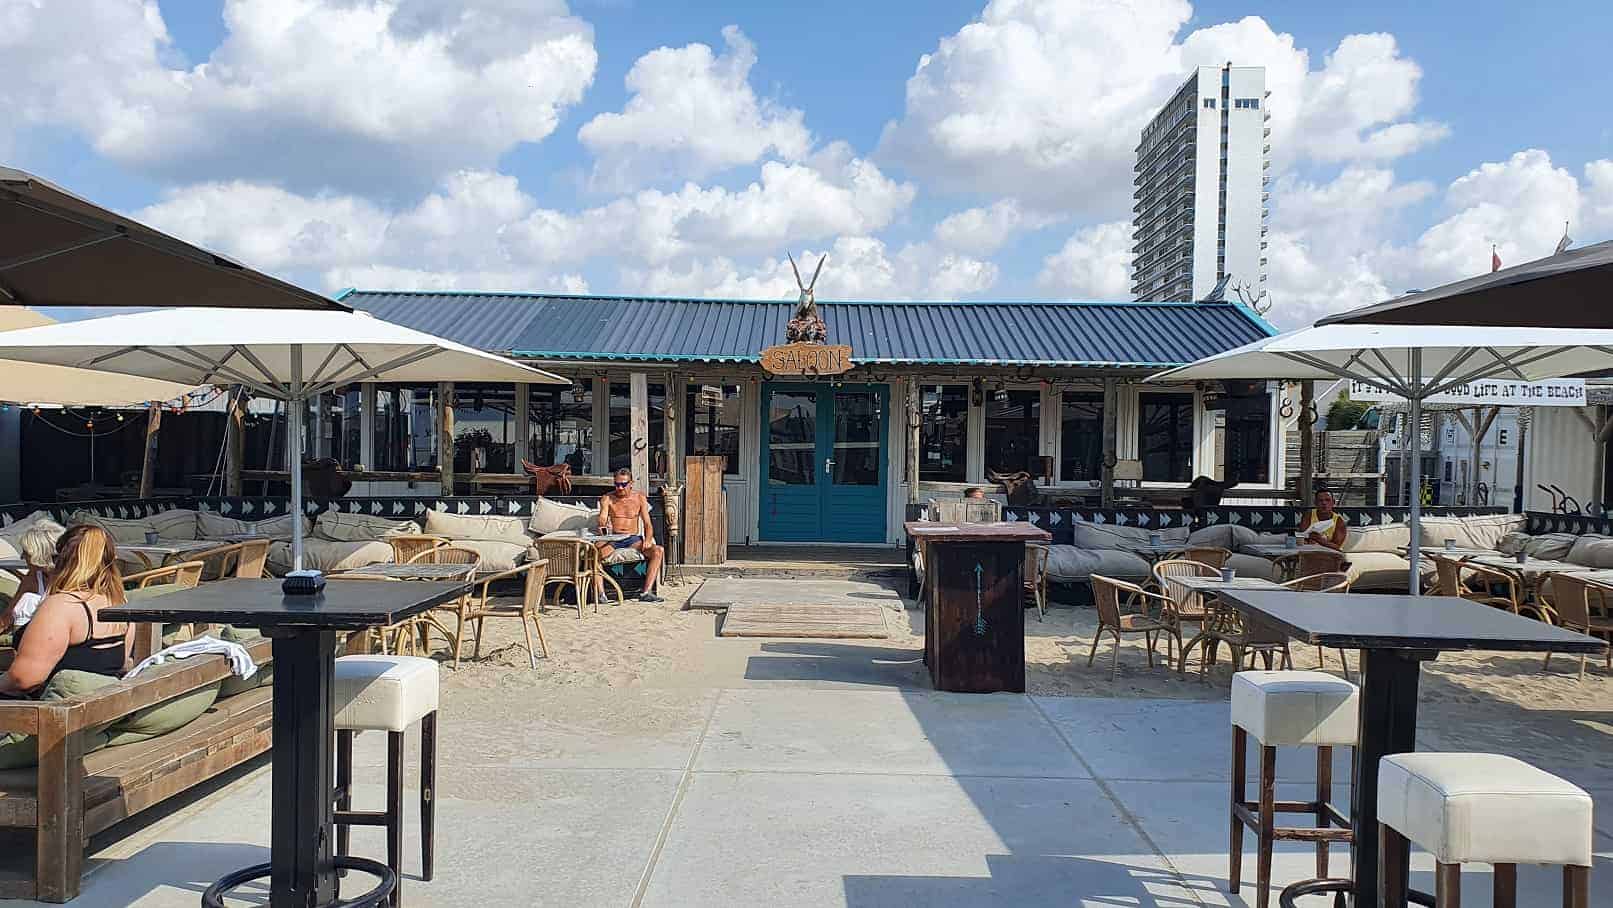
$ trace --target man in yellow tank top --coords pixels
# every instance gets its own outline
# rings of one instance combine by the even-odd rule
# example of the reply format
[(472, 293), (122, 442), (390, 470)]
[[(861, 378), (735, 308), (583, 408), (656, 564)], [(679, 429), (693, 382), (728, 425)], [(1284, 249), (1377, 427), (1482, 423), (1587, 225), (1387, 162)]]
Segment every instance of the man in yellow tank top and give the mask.
[(1329, 491), (1322, 489), (1315, 493), (1315, 507), (1305, 513), (1301, 521), (1300, 531), (1306, 542), (1340, 550), (1347, 536), (1348, 528), (1345, 516), (1335, 510), (1336, 504), (1335, 498)]

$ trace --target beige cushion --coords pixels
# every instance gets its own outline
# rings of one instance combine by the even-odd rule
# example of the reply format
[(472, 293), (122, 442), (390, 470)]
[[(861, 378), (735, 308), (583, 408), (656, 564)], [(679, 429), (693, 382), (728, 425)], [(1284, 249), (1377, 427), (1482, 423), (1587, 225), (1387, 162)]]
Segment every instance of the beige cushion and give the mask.
[(1233, 569), (1237, 577), (1251, 577), (1275, 581), (1280, 579), (1280, 573), (1275, 560), (1263, 557), (1238, 553), (1234, 553), (1227, 558), (1224, 567)]
[(1519, 552), (1524, 550), (1531, 538), (1527, 533), (1519, 532), (1509, 532), (1498, 541), (1495, 547), (1496, 551), (1504, 555), (1515, 555)]
[(1094, 573), (1119, 579), (1140, 580), (1149, 577), (1149, 562), (1139, 555), (1116, 549), (1085, 549), (1067, 545), (1054, 545), (1049, 547), (1047, 574), (1050, 580), (1063, 583), (1084, 582)]
[(1577, 539), (1563, 559), (1572, 563), (1600, 569), (1613, 568), (1613, 538), (1593, 535), (1585, 535)]
[(1421, 545), (1428, 548), (1442, 547), (1445, 539), (1454, 539), (1456, 546), (1495, 550), (1501, 539), (1509, 533), (1521, 530), (1527, 521), (1524, 515), (1502, 514), (1498, 515), (1478, 515), (1462, 517), (1423, 517), (1420, 522)]
[(319, 515), (314, 526), (315, 535), (328, 540), (348, 542), (380, 540), (390, 536), (418, 533), (421, 527), (412, 520), (400, 521), (376, 516), (357, 514), (347, 514), (328, 511)]
[(535, 533), (541, 535), (562, 530), (577, 530), (597, 525), (597, 509), (581, 505), (575, 505), (552, 501), (545, 498), (539, 498), (534, 502), (532, 514), (529, 520), (529, 528)]
[(497, 541), (520, 545), (523, 549), (532, 542), (523, 521), (517, 517), (456, 515), (436, 510), (427, 510), (423, 529), (426, 534), (441, 536), (453, 540), (476, 540)]
[(1347, 553), (1365, 552), (1396, 553), (1399, 547), (1410, 546), (1410, 526), (1403, 523), (1391, 523), (1349, 528), (1342, 550)]
[(480, 556), (479, 572), (507, 571), (525, 561), (531, 544), (530, 540), (518, 543), (496, 540), (470, 539), (451, 539), (451, 545), (472, 550)]
[(1401, 753), (1383, 758), (1380, 763), (1378, 806), (1380, 822), (1394, 829), (1446, 864), (1473, 862), (1588, 866), (1592, 863), (1593, 803), (1590, 794), (1569, 782), (1512, 757), (1485, 753)]
[(1323, 672), (1290, 671), (1242, 671), (1234, 675), (1231, 693), (1231, 714), (1233, 724), (1245, 730), (1263, 745), (1274, 746), (1318, 745), (1325, 746), (1354, 746), (1358, 733), (1359, 692), (1355, 685)]
[[(198, 539), (222, 539), (228, 536), (248, 534), (260, 535), (273, 540), (290, 540), (293, 534), (294, 516), (289, 514), (259, 521), (249, 521), (223, 516), (213, 512), (203, 511), (198, 513)], [(305, 536), (312, 533), (312, 525), (304, 516), (303, 527)]]
[(43, 521), (56, 522), (47, 511), (37, 510), (21, 518), (13, 521), (0, 528), (0, 538), (15, 549), (21, 536), (39, 522)]
[(1408, 586), (1410, 563), (1405, 557), (1391, 552), (1363, 551), (1348, 554), (1350, 566), (1348, 571), (1353, 591), (1405, 592)]
[(69, 516), (69, 525), (90, 524), (98, 526), (110, 533), (116, 542), (129, 543), (143, 542), (147, 532), (156, 532), (159, 537), (170, 540), (187, 541), (196, 539), (198, 512), (186, 509), (176, 509), (136, 519), (126, 519), (101, 516), (83, 508)]
[(1118, 550), (1132, 552), (1149, 543), (1150, 534), (1159, 533), (1164, 543), (1171, 544), (1186, 544), (1189, 534), (1188, 528), (1183, 527), (1160, 530), (1148, 528), (1079, 522), (1074, 526), (1073, 539), (1076, 548), (1092, 550)]
[(173, 509), (148, 516), (145, 520), (155, 529), (161, 538), (175, 540), (197, 540), (198, 512), (190, 509)]
[[(391, 545), (380, 541), (336, 541), (311, 537), (304, 540), (304, 567), (327, 573), (393, 562), (394, 554)], [(291, 569), (291, 543), (283, 541), (271, 542), (265, 565), (274, 576), (282, 576)]]
[(1533, 536), (1524, 544), (1524, 551), (1531, 557), (1547, 560), (1566, 560), (1575, 543), (1581, 538), (1573, 534), (1561, 533), (1552, 533)]
[(402, 732), (438, 707), (438, 663), (431, 658), (381, 655), (356, 655), (336, 658), (332, 697), (336, 728), (344, 730), (378, 730)]

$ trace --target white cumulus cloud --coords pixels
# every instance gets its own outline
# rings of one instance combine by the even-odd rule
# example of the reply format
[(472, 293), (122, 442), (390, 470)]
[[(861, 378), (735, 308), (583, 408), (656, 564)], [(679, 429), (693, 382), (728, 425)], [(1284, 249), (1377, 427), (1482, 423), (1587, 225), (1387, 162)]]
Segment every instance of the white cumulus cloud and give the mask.
[(1059, 250), (1045, 259), (1037, 280), (1039, 286), (1050, 291), (1075, 298), (1102, 300), (1122, 300), (1131, 298), (1132, 270), (1132, 239), (1130, 222), (1118, 221), (1083, 228), (1072, 235)]

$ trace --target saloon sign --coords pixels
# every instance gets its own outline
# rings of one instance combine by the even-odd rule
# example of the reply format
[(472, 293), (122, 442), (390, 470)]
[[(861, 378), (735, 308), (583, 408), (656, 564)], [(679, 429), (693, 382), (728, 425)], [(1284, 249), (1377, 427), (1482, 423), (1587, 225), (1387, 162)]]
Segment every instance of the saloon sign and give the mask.
[(814, 376), (839, 375), (851, 370), (851, 346), (812, 343), (790, 343), (766, 348), (761, 351), (760, 366), (770, 374), (784, 376)]
[[(1425, 404), (1469, 407), (1486, 406), (1519, 407), (1581, 407), (1586, 405), (1585, 385), (1583, 379), (1557, 379), (1533, 382), (1505, 380), (1480, 380), (1466, 383), (1427, 398)], [(1349, 398), (1357, 401), (1404, 403), (1403, 399), (1376, 385), (1361, 381), (1350, 381)]]

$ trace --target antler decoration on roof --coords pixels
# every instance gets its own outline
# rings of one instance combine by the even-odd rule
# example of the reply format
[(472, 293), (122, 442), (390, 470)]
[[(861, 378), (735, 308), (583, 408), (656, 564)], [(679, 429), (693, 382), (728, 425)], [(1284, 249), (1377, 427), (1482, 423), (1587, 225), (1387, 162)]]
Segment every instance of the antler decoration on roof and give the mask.
[(787, 327), (786, 340), (790, 343), (824, 343), (827, 339), (827, 327), (816, 308), (814, 291), (816, 282), (827, 259), (827, 254), (821, 257), (809, 283), (803, 283), (799, 270), (791, 254), (787, 253), (800, 293), (797, 304)]

